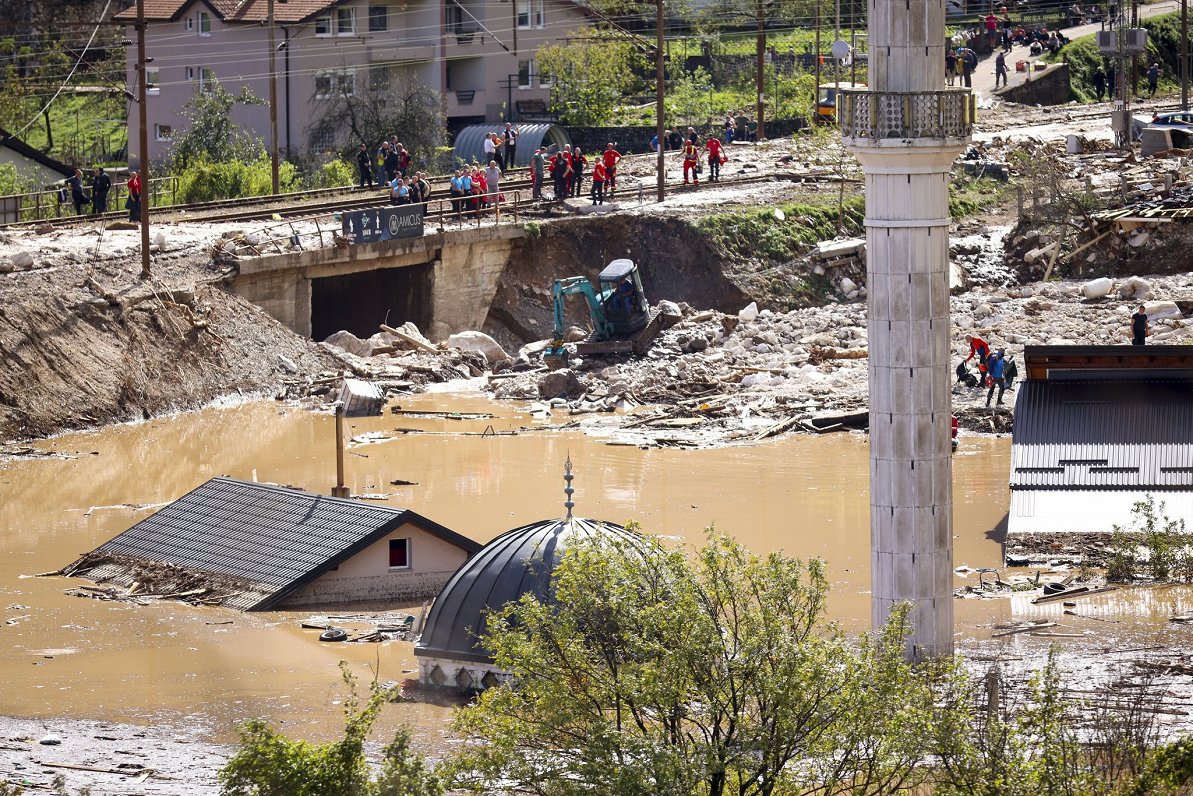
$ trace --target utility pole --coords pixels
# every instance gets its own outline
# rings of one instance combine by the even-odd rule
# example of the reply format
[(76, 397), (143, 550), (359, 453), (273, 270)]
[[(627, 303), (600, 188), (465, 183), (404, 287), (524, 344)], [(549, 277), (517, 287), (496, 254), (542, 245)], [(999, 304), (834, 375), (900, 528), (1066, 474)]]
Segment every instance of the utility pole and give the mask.
[(656, 37), (655, 48), (656, 82), (656, 133), (658, 142), (657, 159), (657, 201), (661, 203), (665, 197), (665, 166), (664, 155), (665, 143), (664, 139), (665, 129), (664, 123), (665, 117), (665, 77), (664, 54), (664, 0), (656, 0)]
[(1189, 84), (1188, 71), (1189, 67), (1188, 36), (1188, 17), (1187, 0), (1181, 0), (1181, 35), (1180, 58), (1181, 98), (1181, 106), (1183, 111), (1189, 111)]
[(148, 148), (148, 130), (147, 107), (148, 89), (145, 38), (146, 26), (144, 4), (144, 0), (137, 0), (137, 21), (136, 26), (138, 35), (137, 48), (138, 97), (140, 106), (139, 123), (139, 135), (141, 190), (140, 214), (141, 238), (141, 278), (147, 279), (151, 276), (149, 220), (150, 188), (150, 174)]
[(766, 41), (765, 18), (765, 0), (757, 0), (757, 32), (756, 49), (757, 71), (757, 140), (765, 140), (765, 55)]
[(277, 87), (276, 58), (274, 0), (268, 0), (267, 9), (267, 18), (269, 58), (270, 104), (271, 158), (272, 193), (276, 195), (280, 193), (278, 126), (277, 121)]
[(821, 40), (820, 36), (821, 20), (821, 0), (817, 0), (815, 12), (815, 27), (814, 78), (815, 84), (813, 94), (813, 104), (814, 118), (819, 116), (819, 106), (821, 75)]

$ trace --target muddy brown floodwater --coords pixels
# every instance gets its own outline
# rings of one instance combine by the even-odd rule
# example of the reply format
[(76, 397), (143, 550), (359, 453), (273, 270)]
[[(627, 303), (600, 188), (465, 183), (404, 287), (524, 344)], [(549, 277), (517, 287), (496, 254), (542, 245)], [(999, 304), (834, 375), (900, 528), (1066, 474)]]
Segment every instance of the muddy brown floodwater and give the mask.
[[(381, 680), (401, 680), (416, 677), (411, 643), (327, 645), (297, 624), (310, 613), (245, 613), (172, 604), (142, 606), (65, 596), (70, 580), (26, 577), (59, 568), (216, 474), (283, 484), (327, 494), (334, 480), (332, 417), (269, 403), (251, 403), (56, 438), (35, 445), (57, 456), (0, 462), (0, 615), (10, 623), (0, 625), (0, 714), (21, 717), (65, 717), (172, 726), (216, 742), (234, 740), (236, 723), (259, 715), (309, 740), (329, 738), (341, 725), (338, 661), (346, 659), (365, 681), (379, 663)], [(833, 586), (830, 611), (851, 631), (861, 631), (869, 622), (868, 456), (865, 435), (798, 436), (753, 446), (700, 450), (638, 450), (536, 422), (517, 405), (467, 397), (430, 394), (401, 400), (404, 410), (494, 412), (494, 419), (454, 420), (393, 415), (349, 420), (352, 436), (374, 435), (378, 440), (353, 443), (346, 458), (352, 493), (391, 493), (388, 503), (406, 507), (483, 542), (512, 527), (563, 513), (563, 461), (574, 461), (577, 514), (616, 521), (636, 520), (648, 531), (698, 543), (709, 524), (732, 534), (752, 549), (826, 558)], [(1001, 565), (997, 527), (1008, 503), (1009, 439), (966, 438), (955, 460), (955, 561), (973, 567)], [(442, 752), (450, 712), (442, 704), (398, 703), (383, 713), (382, 725), (411, 724), (420, 748)], [(1011, 600), (957, 602), (958, 638), (989, 637), (989, 623), (1010, 617)], [(477, 436), (490, 425), (495, 432), (532, 428), (516, 435)], [(392, 435), (397, 426), (429, 433)], [(395, 478), (419, 483), (390, 487)]]

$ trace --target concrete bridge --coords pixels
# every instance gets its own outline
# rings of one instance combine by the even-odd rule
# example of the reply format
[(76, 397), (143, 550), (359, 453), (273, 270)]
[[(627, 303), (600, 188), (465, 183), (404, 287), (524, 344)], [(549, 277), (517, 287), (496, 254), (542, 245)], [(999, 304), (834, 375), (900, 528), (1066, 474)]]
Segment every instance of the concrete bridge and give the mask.
[(421, 237), (303, 251), (240, 260), (240, 272), (231, 285), (237, 294), (259, 306), (297, 333), (320, 340), (343, 328), (365, 338), (377, 332), (382, 322), (395, 326), (410, 320), (432, 339), (440, 339), (459, 331), (482, 328), (515, 239), (525, 237), (522, 224), (501, 224), (489, 227), (429, 233)]

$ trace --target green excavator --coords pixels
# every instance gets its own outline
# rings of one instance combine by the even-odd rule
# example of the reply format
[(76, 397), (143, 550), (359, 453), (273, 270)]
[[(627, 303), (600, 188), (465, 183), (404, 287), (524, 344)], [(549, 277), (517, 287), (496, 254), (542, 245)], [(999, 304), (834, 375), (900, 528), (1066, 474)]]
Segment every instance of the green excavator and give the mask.
[(555, 280), (553, 287), (554, 338), (543, 354), (543, 362), (553, 369), (567, 366), (569, 353), (564, 340), (565, 327), (564, 323), (565, 299), (567, 295), (582, 295), (586, 301), (593, 329), (588, 338), (574, 344), (576, 353), (582, 355), (625, 353), (641, 355), (662, 328), (660, 310), (651, 308), (645, 296), (637, 266), (630, 259), (616, 259), (600, 272), (596, 289), (584, 275)]

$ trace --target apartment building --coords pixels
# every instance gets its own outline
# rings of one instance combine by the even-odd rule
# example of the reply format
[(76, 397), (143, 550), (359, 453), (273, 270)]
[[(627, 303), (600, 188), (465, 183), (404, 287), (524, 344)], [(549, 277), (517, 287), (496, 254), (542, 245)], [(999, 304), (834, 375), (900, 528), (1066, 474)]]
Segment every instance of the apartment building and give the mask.
[[(322, 96), (338, 91), (416, 81), (442, 92), (450, 127), (517, 117), (517, 107), (549, 100), (550, 87), (538, 75), (534, 59), (540, 47), (565, 40), (567, 34), (589, 23), (586, 10), (569, 0), (274, 0), (278, 135), (283, 154), (325, 149), (331, 142), (311, 139), (311, 124)], [(259, 98), (269, 98), (269, 59), (268, 0), (145, 0), (150, 160), (165, 156), (172, 136), (188, 124), (180, 111), (194, 92), (207, 90), (216, 79), (233, 94), (246, 86)], [(233, 119), (270, 144), (269, 108), (264, 105), (237, 105)], [(126, 38), (136, 41), (135, 8), (116, 14), (116, 20), (126, 25)], [(129, 86), (136, 86), (136, 46), (127, 48)], [(129, 123), (137, 123), (135, 105)]]

